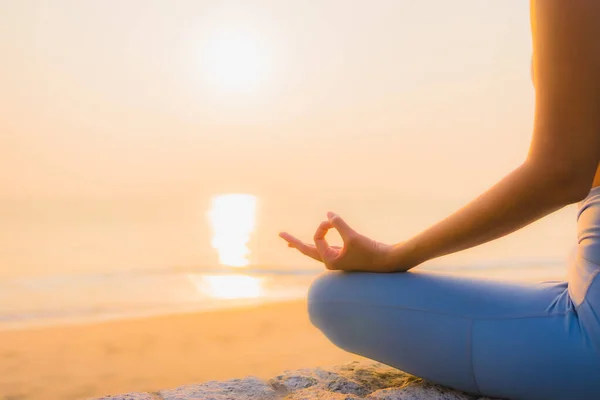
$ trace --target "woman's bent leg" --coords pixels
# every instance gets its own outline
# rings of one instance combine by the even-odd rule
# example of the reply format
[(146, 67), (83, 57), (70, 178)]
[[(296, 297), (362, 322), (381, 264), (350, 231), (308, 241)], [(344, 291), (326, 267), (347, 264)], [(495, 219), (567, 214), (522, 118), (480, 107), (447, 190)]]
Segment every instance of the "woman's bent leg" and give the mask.
[(600, 398), (600, 358), (580, 321), (568, 294), (567, 283), (513, 284), (417, 272), (385, 274), (330, 272), (317, 279), (311, 288), (309, 296), (309, 311), (312, 322), (336, 345), (350, 352), (382, 362), (428, 380), (464, 391), (513, 399), (575, 399)]

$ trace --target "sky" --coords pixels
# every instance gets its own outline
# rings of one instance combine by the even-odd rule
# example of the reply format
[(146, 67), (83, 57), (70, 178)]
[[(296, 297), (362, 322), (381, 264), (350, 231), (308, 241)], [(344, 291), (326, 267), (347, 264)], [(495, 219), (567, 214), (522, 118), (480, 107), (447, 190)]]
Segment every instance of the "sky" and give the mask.
[[(251, 244), (255, 264), (312, 265), (280, 244), (275, 233), (284, 229), (307, 238), (331, 208), (366, 233), (386, 241), (399, 241), (438, 220), (486, 189), (524, 160), (531, 134), (534, 93), (529, 74), (531, 43), (527, 2), (467, 0), (457, 2), (397, 0), (357, 1), (326, 0), (286, 1), (264, 0), (146, 1), (0, 1), (0, 223), (0, 236), (6, 248), (0, 251), (0, 262), (25, 272), (129, 267), (214, 262), (205, 215), (212, 196), (224, 193), (249, 193), (257, 196), (257, 224)], [(572, 210), (565, 211), (515, 237), (470, 254), (493, 257), (551, 257), (561, 253), (572, 234)]]

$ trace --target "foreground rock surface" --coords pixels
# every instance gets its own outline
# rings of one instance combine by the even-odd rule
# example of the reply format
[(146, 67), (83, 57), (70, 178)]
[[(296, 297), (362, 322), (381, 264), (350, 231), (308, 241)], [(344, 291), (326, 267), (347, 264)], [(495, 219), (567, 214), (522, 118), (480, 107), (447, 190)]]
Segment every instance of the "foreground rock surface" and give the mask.
[(176, 388), (150, 393), (133, 393), (103, 397), (95, 400), (245, 400), (249, 399), (272, 400), (358, 400), (362, 399), (375, 400), (494, 400), (487, 398), (475, 396), (438, 386), (380, 363), (366, 363), (354, 362), (349, 364), (330, 368), (303, 369), (285, 372), (267, 381), (252, 377), (223, 381), (212, 381), (200, 384), (187, 385)]

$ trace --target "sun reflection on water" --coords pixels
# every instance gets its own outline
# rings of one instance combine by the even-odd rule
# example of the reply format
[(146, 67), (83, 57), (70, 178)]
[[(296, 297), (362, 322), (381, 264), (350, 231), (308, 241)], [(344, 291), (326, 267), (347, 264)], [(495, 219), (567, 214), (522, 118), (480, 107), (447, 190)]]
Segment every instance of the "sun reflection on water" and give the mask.
[(256, 197), (248, 194), (227, 194), (214, 197), (208, 215), (213, 232), (213, 236), (211, 242), (212, 247), (217, 250), (219, 258), (219, 262), (223, 265), (235, 267), (243, 267), (249, 264), (247, 256), (250, 252), (247, 245), (255, 225)]
[[(216, 196), (212, 199), (211, 208), (208, 212), (208, 217), (213, 233), (211, 244), (218, 254), (220, 264), (227, 267), (236, 267), (241, 269), (251, 264), (247, 257), (250, 253), (248, 242), (255, 227), (256, 207), (257, 200), (255, 196), (248, 194), (225, 194)], [(229, 275), (204, 276), (194, 279), (193, 283), (199, 290), (213, 298), (226, 299), (246, 299), (260, 297), (263, 290), (262, 279), (241, 274)]]
[(200, 291), (211, 297), (221, 299), (248, 299), (261, 297), (262, 291), (262, 279), (243, 275), (218, 275), (214, 276), (203, 276), (193, 282)]

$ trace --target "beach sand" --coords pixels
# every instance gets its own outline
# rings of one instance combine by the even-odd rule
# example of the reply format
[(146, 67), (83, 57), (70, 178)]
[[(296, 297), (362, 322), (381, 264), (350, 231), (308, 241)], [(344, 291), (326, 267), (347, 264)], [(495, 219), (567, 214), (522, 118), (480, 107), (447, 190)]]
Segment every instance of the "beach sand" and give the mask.
[(27, 399), (60, 400), (83, 399), (96, 396), (137, 391), (152, 391), (215, 379), (220, 380), (252, 375), (264, 378), (272, 377), (287, 369), (334, 365), (362, 358), (335, 348), (309, 321), (304, 300), (237, 309), (116, 321), (82, 325), (59, 326), (0, 332), (0, 399), (22, 400)]

